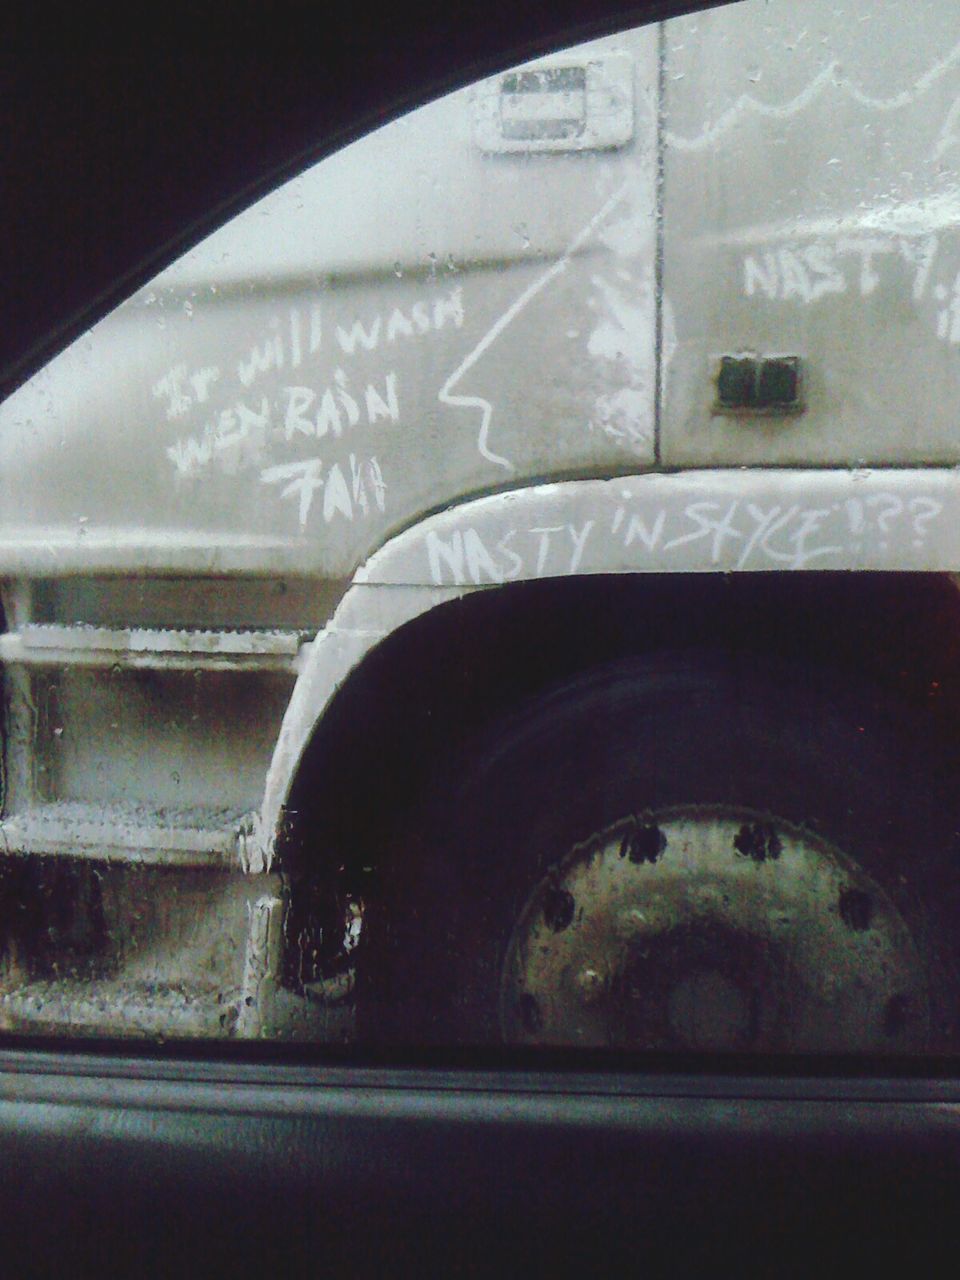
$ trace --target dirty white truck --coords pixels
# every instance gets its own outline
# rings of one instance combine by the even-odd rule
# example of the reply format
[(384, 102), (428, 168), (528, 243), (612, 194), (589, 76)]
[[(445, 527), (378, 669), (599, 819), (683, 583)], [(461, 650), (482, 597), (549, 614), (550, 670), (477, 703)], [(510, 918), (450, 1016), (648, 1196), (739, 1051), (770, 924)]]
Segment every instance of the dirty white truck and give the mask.
[(0, 408), (3, 748), (0, 836), (0, 1018), (6, 1030), (86, 1034), (538, 1043), (656, 1049), (950, 1052), (957, 1046), (957, 748), (960, 702), (960, 191), (960, 21), (954, 3), (748, 3), (610, 36), (492, 77), (421, 108), (317, 164), (213, 234), (58, 356)]

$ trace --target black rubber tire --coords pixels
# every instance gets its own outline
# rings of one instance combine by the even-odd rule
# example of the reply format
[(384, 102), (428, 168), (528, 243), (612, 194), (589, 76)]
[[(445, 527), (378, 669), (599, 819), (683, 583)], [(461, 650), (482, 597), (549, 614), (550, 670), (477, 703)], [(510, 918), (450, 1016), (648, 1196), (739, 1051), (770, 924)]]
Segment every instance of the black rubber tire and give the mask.
[(910, 718), (801, 668), (760, 667), (754, 659), (696, 655), (655, 655), (598, 670), (539, 699), (448, 762), (385, 863), (382, 892), (367, 912), (359, 954), (358, 1011), (361, 1040), (416, 1045), (498, 1043), (500, 973), (511, 931), (534, 885), (577, 844), (630, 816), (676, 806), (712, 804), (751, 810), (812, 830), (862, 866), (897, 905), (929, 967), (935, 1026), (928, 1049), (945, 1053), (954, 1045), (954, 965), (950, 939), (957, 914), (954, 819), (932, 776), (932, 759)]

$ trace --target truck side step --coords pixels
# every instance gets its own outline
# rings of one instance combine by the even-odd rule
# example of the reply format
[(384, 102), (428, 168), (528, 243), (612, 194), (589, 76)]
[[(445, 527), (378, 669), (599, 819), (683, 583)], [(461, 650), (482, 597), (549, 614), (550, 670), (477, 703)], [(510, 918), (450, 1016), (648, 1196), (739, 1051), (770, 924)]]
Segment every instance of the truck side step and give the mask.
[(231, 1035), (237, 1023), (241, 994), (239, 989), (224, 991), (104, 979), (89, 981), (51, 979), (34, 981), (0, 994), (0, 1029), (30, 1034), (89, 1035), (148, 1037), (222, 1037)]
[(200, 867), (223, 870), (241, 869), (241, 849), (251, 830), (252, 818), (242, 810), (202, 808), (152, 810), (133, 804), (96, 805), (77, 802), (61, 801), (38, 805), (0, 819), (0, 854), (29, 854), (163, 866)]
[(28, 624), (0, 636), (0, 661), (32, 666), (79, 666), (91, 668), (127, 669), (297, 672), (304, 638), (301, 632), (289, 630), (194, 630), (131, 628), (108, 628), (86, 625)]

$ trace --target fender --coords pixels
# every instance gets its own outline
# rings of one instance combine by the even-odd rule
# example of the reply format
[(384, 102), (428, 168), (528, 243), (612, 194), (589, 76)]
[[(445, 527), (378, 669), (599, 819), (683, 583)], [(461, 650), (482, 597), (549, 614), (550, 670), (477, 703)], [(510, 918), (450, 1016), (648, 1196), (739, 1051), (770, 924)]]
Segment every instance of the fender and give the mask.
[(268, 770), (263, 803), (244, 857), (249, 871), (269, 870), (287, 797), (308, 742), (337, 690), (378, 643), (396, 629), (445, 601), (510, 582), (561, 576), (617, 573), (716, 573), (803, 570), (953, 571), (960, 567), (960, 472), (950, 469), (892, 470), (745, 470), (656, 472), (604, 480), (575, 480), (514, 489), (466, 501), (421, 520), (393, 537), (360, 566), (330, 621), (307, 648)]

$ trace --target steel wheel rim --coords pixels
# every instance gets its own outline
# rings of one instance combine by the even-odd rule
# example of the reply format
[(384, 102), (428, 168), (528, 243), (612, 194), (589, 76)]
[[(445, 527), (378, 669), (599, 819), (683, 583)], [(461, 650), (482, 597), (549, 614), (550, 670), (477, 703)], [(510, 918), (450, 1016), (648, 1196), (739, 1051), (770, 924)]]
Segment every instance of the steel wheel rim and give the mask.
[(501, 974), (500, 1015), (502, 1035), (509, 1042), (679, 1051), (911, 1053), (924, 1046), (929, 1035), (930, 1003), (926, 966), (911, 932), (889, 894), (860, 866), (814, 832), (750, 810), (688, 806), (627, 818), (578, 846), (541, 878), (521, 911), (508, 944)]

